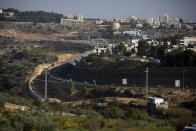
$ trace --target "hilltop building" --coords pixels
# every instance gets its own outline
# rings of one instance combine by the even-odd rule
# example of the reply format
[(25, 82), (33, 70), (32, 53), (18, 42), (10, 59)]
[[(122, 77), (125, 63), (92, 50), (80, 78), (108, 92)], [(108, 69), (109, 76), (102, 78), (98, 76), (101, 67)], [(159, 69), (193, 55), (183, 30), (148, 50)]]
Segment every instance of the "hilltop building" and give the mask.
[(83, 22), (84, 20), (83, 21), (83, 16), (82, 15), (78, 15), (77, 18), (73, 15), (71, 14), (72, 15), (68, 15), (67, 18), (61, 18), (60, 23), (60, 24), (64, 24), (68, 21), (69, 22)]

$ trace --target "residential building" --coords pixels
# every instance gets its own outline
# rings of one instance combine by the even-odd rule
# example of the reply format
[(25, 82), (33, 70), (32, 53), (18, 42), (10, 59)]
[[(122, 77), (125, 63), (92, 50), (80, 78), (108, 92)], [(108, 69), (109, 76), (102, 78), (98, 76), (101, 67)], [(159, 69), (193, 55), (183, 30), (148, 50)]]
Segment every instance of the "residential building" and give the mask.
[(190, 44), (196, 45), (196, 37), (189, 37), (188, 36), (184, 37), (184, 38), (180, 40), (180, 44), (186, 46), (186, 47)]
[(77, 18), (77, 20), (74, 15), (70, 14), (72, 15), (68, 15), (67, 18), (61, 18), (60, 23), (60, 24), (64, 24), (68, 22), (83, 22), (84, 20), (83, 21), (83, 16), (82, 15), (78, 15)]
[(126, 19), (119, 19), (118, 22), (123, 23), (128, 23), (128, 20)]
[(78, 22), (79, 21), (83, 21), (83, 16), (79, 14), (77, 17)]
[(139, 19), (135, 16), (131, 16), (130, 19), (136, 21)]
[(137, 25), (136, 23), (136, 28), (142, 28), (143, 27), (142, 23), (138, 23)]
[(69, 19), (74, 19), (74, 15), (72, 14), (70, 14), (66, 17)]
[(134, 44), (135, 47), (139, 47), (138, 46), (139, 39), (133, 39), (131, 40), (132, 44)]
[(120, 24), (117, 22), (113, 22), (112, 25), (113, 30), (116, 30), (120, 28)]
[(3, 12), (4, 16), (7, 17), (13, 17), (14, 16), (14, 12)]
[(175, 18), (171, 20), (171, 23), (175, 22), (173, 23), (179, 23), (180, 19), (179, 18)]
[(193, 126), (185, 126), (185, 128), (181, 131), (196, 131), (196, 124), (191, 125)]
[(172, 27), (176, 29), (181, 29), (181, 23), (173, 22), (170, 27), (172, 28)]
[(158, 18), (156, 18), (155, 20), (154, 18), (153, 24), (154, 28), (158, 28), (160, 26), (160, 22)]
[(165, 102), (163, 98), (153, 97), (149, 97), (147, 107), (149, 111), (154, 111), (158, 109), (159, 108), (166, 109), (170, 108), (168, 107), (168, 103), (166, 100)]
[(169, 18), (168, 14), (162, 14), (159, 18), (160, 23), (168, 23), (169, 22)]
[(107, 48), (103, 48), (99, 47), (97, 50), (97, 55), (103, 55), (108, 51)]
[(125, 31), (124, 30), (123, 35), (127, 34), (132, 36), (136, 36), (141, 34), (137, 31), (133, 30), (131, 31)]
[(103, 24), (105, 22), (102, 20), (96, 20), (96, 24), (99, 25), (99, 24)]
[(0, 10), (0, 14), (3, 14), (3, 10), (1, 8)]
[(153, 24), (153, 22), (154, 18), (152, 17), (148, 17), (146, 21), (146, 22), (152, 26)]

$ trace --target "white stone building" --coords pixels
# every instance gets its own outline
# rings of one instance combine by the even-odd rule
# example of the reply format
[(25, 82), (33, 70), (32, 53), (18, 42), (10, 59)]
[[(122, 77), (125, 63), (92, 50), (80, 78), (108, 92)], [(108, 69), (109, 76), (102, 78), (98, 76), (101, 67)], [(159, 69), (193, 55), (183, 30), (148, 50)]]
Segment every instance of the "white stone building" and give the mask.
[(117, 22), (113, 22), (112, 25), (113, 30), (116, 30), (120, 28), (120, 24)]
[(131, 16), (130, 19), (136, 21), (139, 19), (135, 16)]
[(3, 14), (3, 10), (1, 8), (0, 10), (0, 14)]
[(184, 38), (180, 40), (180, 44), (186, 46), (188, 46), (190, 44), (196, 45), (196, 37), (187, 37), (189, 36), (185, 37)]
[(103, 24), (105, 22), (102, 20), (96, 20), (96, 24), (99, 25), (99, 24)]
[(168, 103), (166, 100), (165, 102), (163, 98), (153, 97), (149, 97), (147, 107), (149, 111), (154, 111), (159, 108), (166, 109), (170, 108), (168, 107)]
[(77, 17), (78, 22), (79, 21), (83, 21), (83, 15), (80, 15), (80, 13)]
[(72, 14), (70, 14), (66, 17), (69, 19), (74, 19), (74, 15)]

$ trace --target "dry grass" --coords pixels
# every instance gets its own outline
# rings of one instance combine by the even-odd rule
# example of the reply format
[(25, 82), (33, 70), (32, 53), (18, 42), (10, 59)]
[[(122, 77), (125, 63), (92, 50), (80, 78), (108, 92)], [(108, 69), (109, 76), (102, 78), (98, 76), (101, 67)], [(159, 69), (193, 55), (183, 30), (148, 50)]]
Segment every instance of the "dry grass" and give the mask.
[(0, 29), (0, 35), (3, 36), (10, 37), (14, 37), (19, 39), (30, 40), (57, 40), (64, 37), (77, 37), (77, 32), (72, 32), (65, 34), (46, 34), (34, 33), (24, 32), (19, 30), (11, 29)]

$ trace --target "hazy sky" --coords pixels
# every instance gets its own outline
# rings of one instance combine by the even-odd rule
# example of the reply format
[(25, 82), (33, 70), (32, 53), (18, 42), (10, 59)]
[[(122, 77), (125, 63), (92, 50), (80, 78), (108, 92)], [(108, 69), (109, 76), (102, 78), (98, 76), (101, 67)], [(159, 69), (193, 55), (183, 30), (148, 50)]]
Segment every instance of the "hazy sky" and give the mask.
[(72, 14), (81, 14), (85, 16), (83, 17), (90, 18), (125, 18), (129, 17), (133, 15), (143, 19), (151, 16), (156, 17), (158, 17), (161, 13), (165, 13), (169, 14), (170, 18), (177, 17), (181, 17), (185, 19), (186, 20), (190, 20), (196, 22), (196, 0), (0, 0), (0, 8), (14, 8), (22, 10), (38, 10), (51, 11), (61, 13), (65, 15)]

